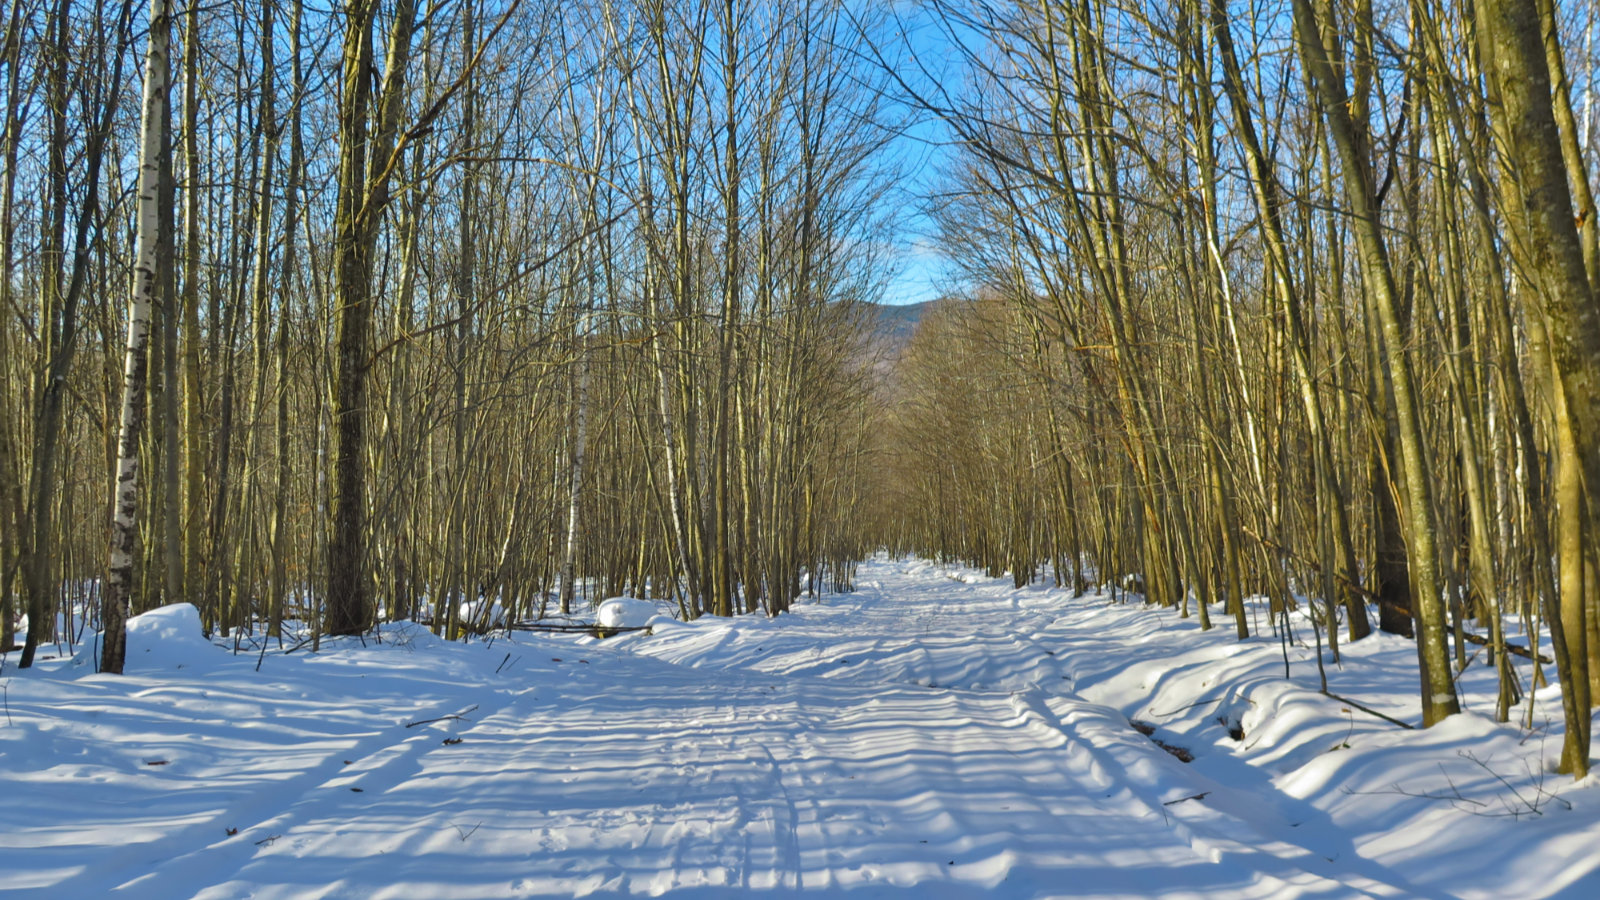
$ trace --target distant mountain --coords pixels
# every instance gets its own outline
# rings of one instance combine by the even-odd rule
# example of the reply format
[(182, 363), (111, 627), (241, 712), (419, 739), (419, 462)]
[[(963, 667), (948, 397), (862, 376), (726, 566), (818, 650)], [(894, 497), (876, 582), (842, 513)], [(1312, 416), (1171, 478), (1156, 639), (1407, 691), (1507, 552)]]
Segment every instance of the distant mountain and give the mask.
[(868, 304), (876, 319), (873, 345), (875, 350), (882, 355), (883, 359), (892, 363), (909, 343), (919, 324), (938, 301), (928, 301), (920, 303), (902, 305)]
[(921, 322), (938, 301), (930, 301), (916, 304), (896, 305), (872, 303), (861, 304), (864, 311), (862, 323), (864, 327), (863, 341), (858, 348), (860, 362), (882, 379), (889, 379)]

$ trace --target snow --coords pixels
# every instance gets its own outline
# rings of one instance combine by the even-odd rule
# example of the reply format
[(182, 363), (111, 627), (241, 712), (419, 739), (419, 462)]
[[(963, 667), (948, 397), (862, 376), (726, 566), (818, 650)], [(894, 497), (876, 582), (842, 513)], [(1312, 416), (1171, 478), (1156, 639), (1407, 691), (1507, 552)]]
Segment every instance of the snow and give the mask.
[[(790, 895), (896, 897), (1600, 897), (1600, 790), (1545, 772), (1560, 750), (1559, 692), (1540, 691), (1533, 733), (1491, 721), (1493, 672), (1479, 662), (1460, 679), (1469, 712), (1428, 730), (1405, 730), (1319, 693), (1311, 649), (1290, 646), (1291, 681), (1283, 677), (1283, 650), (1270, 634), (1239, 644), (1228, 627), (1205, 632), (1172, 611), (1002, 581), (924, 562), (878, 560), (861, 566), (857, 592), (802, 605), (774, 621), (752, 616), (675, 623), (650, 604), (652, 630), (609, 639), (520, 633), (449, 644), (410, 624), (385, 625), (376, 639), (325, 639), (317, 653), (290, 643), (240, 655), (204, 642), (191, 607), (167, 607), (131, 622), (128, 676), (106, 676), (66, 659), (3, 673), (7, 717), (0, 719), (0, 892), (39, 897), (401, 898)], [(1408, 641), (1381, 636), (1342, 647), (1343, 667), (1327, 662), (1331, 690), (1398, 719), (1417, 721), (1415, 653)], [(1156, 740), (1192, 753), (1190, 765), (1163, 751)]]
[(459, 621), (466, 623), (476, 623), (483, 622), (492, 626), (502, 626), (505, 622), (505, 611), (501, 603), (497, 601), (486, 603), (483, 599), (479, 599), (460, 604), (458, 608)]
[(651, 620), (662, 614), (662, 610), (655, 602), (631, 597), (621, 596), (607, 599), (600, 604), (596, 612), (596, 623), (603, 628), (637, 628), (649, 625)]
[[(132, 618), (127, 622), (125, 671), (129, 673), (184, 669), (208, 670), (220, 662), (217, 650), (204, 636), (198, 609), (191, 603), (179, 603), (162, 607)], [(96, 632), (78, 646), (72, 662), (76, 668), (97, 668), (101, 645), (101, 636)]]

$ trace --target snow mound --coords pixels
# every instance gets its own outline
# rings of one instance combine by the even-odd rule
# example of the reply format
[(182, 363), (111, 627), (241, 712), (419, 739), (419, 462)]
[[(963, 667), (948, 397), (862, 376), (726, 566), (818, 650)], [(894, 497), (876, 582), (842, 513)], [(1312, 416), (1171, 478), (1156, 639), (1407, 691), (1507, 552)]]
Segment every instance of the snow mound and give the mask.
[(646, 627), (651, 619), (660, 615), (661, 611), (654, 602), (631, 597), (621, 596), (604, 600), (597, 609), (596, 622), (602, 628)]
[(128, 619), (126, 630), (127, 637), (126, 658), (128, 667), (151, 668), (186, 668), (217, 661), (218, 649), (204, 637), (198, 608), (190, 603), (176, 603)]
[(478, 599), (460, 604), (458, 611), (461, 622), (472, 624), (483, 622), (492, 627), (496, 627), (505, 624), (506, 617), (504, 608), (499, 601), (491, 601), (486, 609), (484, 600)]
[(428, 627), (411, 620), (398, 620), (380, 626), (379, 631), (382, 639), (391, 645), (413, 650), (431, 650), (443, 645), (444, 641), (432, 633)]

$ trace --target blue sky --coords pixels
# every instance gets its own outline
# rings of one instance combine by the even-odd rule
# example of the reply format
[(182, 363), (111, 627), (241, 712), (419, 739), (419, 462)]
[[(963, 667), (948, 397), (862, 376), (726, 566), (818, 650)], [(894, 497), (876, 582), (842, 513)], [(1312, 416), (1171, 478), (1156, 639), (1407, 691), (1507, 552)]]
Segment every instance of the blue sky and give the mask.
[[(897, 231), (894, 242), (899, 272), (887, 287), (882, 301), (894, 305), (919, 303), (936, 299), (953, 289), (949, 268), (936, 244), (933, 224), (926, 214), (928, 199), (940, 189), (940, 181), (949, 152), (947, 133), (943, 125), (926, 114), (910, 111), (907, 116), (915, 121), (894, 135), (888, 151), (904, 176), (887, 200), (895, 206)], [(887, 62), (898, 67), (906, 79), (915, 84), (957, 77), (939, 27), (930, 21), (919, 3), (896, 3), (892, 9), (897, 20), (889, 25), (893, 32), (877, 42)]]

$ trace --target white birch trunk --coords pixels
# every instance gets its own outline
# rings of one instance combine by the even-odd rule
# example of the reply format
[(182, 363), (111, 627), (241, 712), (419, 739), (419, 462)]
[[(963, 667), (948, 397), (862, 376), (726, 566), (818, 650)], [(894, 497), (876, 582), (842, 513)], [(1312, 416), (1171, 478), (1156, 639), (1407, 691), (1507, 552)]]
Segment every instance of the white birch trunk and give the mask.
[(115, 500), (109, 563), (102, 594), (103, 645), (101, 671), (122, 673), (126, 642), (125, 623), (131, 600), (138, 505), (138, 476), (139, 449), (144, 422), (147, 381), (147, 353), (152, 307), (160, 286), (157, 270), (163, 136), (168, 121), (167, 100), (169, 86), (170, 0), (152, 0), (142, 106), (135, 273), (128, 308), (128, 327), (114, 491)]
[[(578, 380), (576, 387), (573, 446), (569, 475), (567, 528), (560, 583), (560, 610), (563, 615), (570, 614), (574, 593), (575, 562), (579, 545), (580, 504), (586, 457), (586, 444), (589, 409), (589, 381), (590, 373), (586, 346), (580, 352)], [(577, 340), (586, 343), (586, 336), (578, 333)]]

